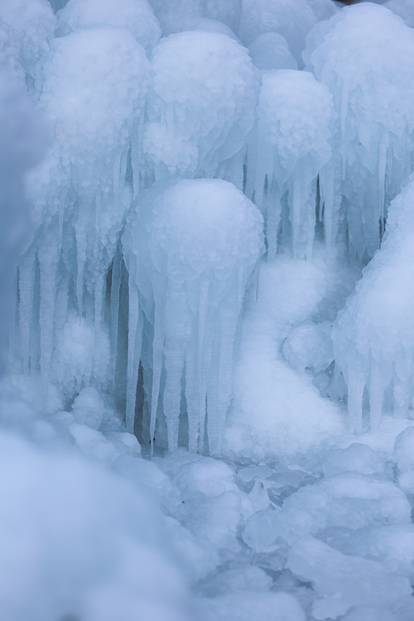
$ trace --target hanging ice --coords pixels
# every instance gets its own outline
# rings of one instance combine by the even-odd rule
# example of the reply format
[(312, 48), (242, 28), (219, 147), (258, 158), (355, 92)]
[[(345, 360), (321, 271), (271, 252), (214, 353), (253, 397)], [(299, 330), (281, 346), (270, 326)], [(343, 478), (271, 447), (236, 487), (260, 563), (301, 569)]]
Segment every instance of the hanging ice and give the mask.
[(149, 172), (158, 179), (174, 175), (185, 176), (215, 176), (220, 163), (236, 154), (242, 147), (249, 132), (253, 126), (258, 86), (256, 72), (246, 49), (227, 36), (211, 32), (195, 32), (191, 31), (172, 35), (161, 41), (154, 51), (153, 58), (154, 83), (147, 102), (148, 121), (145, 133), (145, 150)]
[(327, 89), (309, 73), (290, 70), (264, 72), (257, 113), (257, 122), (248, 146), (246, 192), (261, 209), (265, 217), (267, 246), (269, 257), (274, 257), (280, 244), (289, 246), (294, 256), (302, 258), (311, 256), (315, 233), (317, 202), (317, 177), (331, 156), (333, 112), (331, 97)]
[(347, 241), (350, 253), (363, 262), (371, 258), (378, 247), (384, 230), (389, 201), (396, 195), (412, 170), (414, 119), (414, 31), (406, 26), (401, 19), (383, 7), (368, 3), (345, 8), (327, 22), (322, 22), (310, 34), (305, 56), (307, 65), (332, 92), (338, 117), (337, 133), (332, 176), (322, 189), (325, 195), (325, 215), (328, 220), (328, 243), (332, 246), (342, 239)]
[(137, 41), (146, 48), (151, 48), (158, 42), (161, 33), (159, 24), (147, 0), (70, 0), (63, 10), (58, 13), (58, 34), (67, 34), (72, 31), (85, 28), (112, 27), (128, 29)]
[[(260, 214), (248, 199), (232, 185), (225, 181), (198, 179), (181, 181), (149, 190), (131, 213), (123, 238), (123, 247), (129, 274), (129, 298), (128, 387), (127, 408), (128, 426), (132, 429), (134, 424), (136, 388), (141, 351), (147, 397), (150, 403), (150, 440), (153, 441), (157, 416), (162, 411), (166, 419), (169, 449), (174, 449), (178, 446), (182, 395), (184, 391), (186, 416), (188, 424), (188, 444), (191, 450), (205, 449), (205, 425), (210, 453), (219, 451), (224, 423), (232, 394), (233, 355), (243, 301), (248, 283), (262, 249), (262, 220)], [(151, 355), (142, 350), (142, 325), (145, 320), (152, 326)]]
[(34, 234), (31, 246), (19, 269), (19, 322), (20, 352), (24, 369), (38, 369), (48, 376), (57, 337), (62, 332), (69, 313), (74, 312), (90, 323), (98, 336), (104, 323), (104, 301), (106, 293), (108, 270), (116, 252), (119, 234), (133, 191), (137, 191), (138, 177), (135, 163), (139, 156), (142, 116), (148, 81), (149, 65), (142, 48), (125, 29), (97, 29), (79, 31), (55, 40), (52, 56), (44, 68), (45, 79), (41, 88), (40, 105), (54, 130), (55, 140), (48, 159), (31, 178), (32, 196), (35, 202), (34, 214), (39, 224)]
[(386, 233), (382, 246), (365, 270), (356, 290), (339, 316), (334, 331), (334, 342), (336, 363), (344, 376), (348, 391), (348, 410), (352, 425), (357, 432), (362, 429), (364, 394), (368, 398), (369, 420), (372, 427), (378, 427), (385, 405), (398, 415), (406, 416), (413, 396), (414, 362), (414, 325), (413, 321), (414, 293), (412, 284), (414, 277), (414, 178), (410, 183), (392, 203)]

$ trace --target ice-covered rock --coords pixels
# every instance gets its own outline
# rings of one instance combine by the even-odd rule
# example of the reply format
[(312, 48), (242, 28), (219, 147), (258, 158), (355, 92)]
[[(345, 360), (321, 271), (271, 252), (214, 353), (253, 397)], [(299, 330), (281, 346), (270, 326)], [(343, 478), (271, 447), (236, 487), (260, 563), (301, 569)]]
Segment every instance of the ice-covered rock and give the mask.
[(158, 180), (171, 176), (214, 176), (222, 162), (234, 156), (242, 147), (253, 125), (257, 98), (258, 82), (255, 69), (246, 49), (231, 37), (215, 32), (189, 31), (172, 35), (162, 40), (154, 50), (152, 63), (154, 78), (147, 105), (148, 121), (146, 125), (144, 146), (149, 176)]
[(301, 61), (301, 53), (304, 47), (306, 35), (316, 22), (316, 17), (307, 0), (243, 0), (240, 27), (240, 35), (243, 42), (248, 45), (258, 36), (267, 32), (276, 32), (284, 36), (297, 61)]
[(236, 32), (239, 23), (240, 15), (240, 8), (241, 0), (175, 0), (173, 4), (168, 0), (150, 0), (154, 11), (160, 22), (165, 35), (172, 33), (192, 29), (196, 21), (201, 18), (216, 20), (223, 23)]
[(254, 63), (259, 69), (264, 70), (297, 69), (297, 63), (290, 51), (286, 41), (282, 35), (274, 32), (269, 32), (259, 35), (249, 46), (249, 51)]
[(279, 509), (268, 509), (263, 511), (259, 511), (250, 516), (243, 528), (242, 534), (242, 538), (245, 544), (257, 554), (264, 553), (270, 553), (276, 551), (279, 547), (284, 545), (284, 541), (280, 539), (278, 530), (279, 520)]
[(148, 0), (70, 0), (58, 15), (58, 22), (57, 33), (61, 36), (80, 29), (105, 27), (124, 28), (130, 31), (136, 40), (145, 48), (152, 48), (158, 41), (161, 35), (159, 23), (152, 10)]
[[(398, 192), (412, 170), (414, 123), (414, 68), (410, 60), (414, 53), (414, 31), (403, 23), (401, 19), (382, 6), (367, 2), (343, 9), (329, 20), (318, 24), (309, 36), (305, 55), (306, 65), (330, 90), (333, 96), (338, 120), (336, 140), (331, 173), (323, 181), (321, 189), (325, 202), (324, 222), (327, 242), (332, 247), (345, 238), (350, 254), (365, 262), (372, 257), (379, 245), (384, 230), (389, 202)], [(393, 53), (388, 52), (392, 40)], [(367, 28), (371, 34), (367, 38)]]
[(280, 538), (292, 543), (305, 536), (310, 534), (315, 536), (329, 528), (344, 528), (352, 531), (371, 526), (380, 526), (386, 524), (407, 525), (410, 521), (410, 505), (404, 493), (397, 487), (390, 482), (356, 474), (342, 474), (302, 488), (287, 498), (275, 518), (275, 530)]
[[(185, 396), (185, 410), (188, 428), (188, 444), (191, 449), (203, 448), (207, 439), (210, 452), (219, 452), (226, 417), (232, 396), (233, 355), (244, 297), (252, 274), (262, 250), (262, 222), (260, 214), (250, 201), (232, 185), (223, 180), (180, 181), (151, 190), (140, 199), (138, 207), (131, 212), (123, 238), (124, 253), (129, 273), (129, 328), (127, 417), (130, 430), (134, 422), (137, 379), (141, 352), (146, 390), (150, 398), (150, 440), (152, 444), (159, 408), (164, 412), (168, 435), (168, 448), (173, 449), (178, 446), (183, 391)], [(151, 355), (141, 349), (143, 317), (152, 326)]]
[(352, 425), (357, 430), (362, 430), (364, 394), (368, 397), (370, 425), (374, 428), (379, 426), (383, 412), (386, 407), (399, 416), (406, 416), (413, 396), (412, 383), (414, 372), (414, 326), (411, 318), (414, 301), (413, 289), (408, 285), (413, 275), (413, 256), (414, 220), (412, 216), (414, 201), (414, 178), (391, 204), (386, 233), (381, 248), (366, 268), (355, 290), (338, 316), (333, 333), (336, 364), (344, 376), (348, 391), (348, 409)]
[(327, 19), (333, 15), (338, 11), (338, 8), (334, 1), (335, 0), (307, 0), (313, 12), (318, 20), (323, 20)]
[(323, 459), (322, 470), (327, 477), (350, 472), (358, 473), (362, 475), (386, 476), (386, 466), (384, 458), (379, 452), (364, 444), (355, 442), (344, 448), (337, 448), (331, 449)]
[(248, 146), (245, 191), (261, 209), (265, 217), (267, 250), (272, 259), (280, 247), (289, 251), (297, 258), (309, 258), (312, 254), (315, 235), (318, 200), (317, 184), (318, 176), (331, 157), (331, 147), (333, 124), (333, 111), (331, 95), (326, 87), (315, 79), (311, 73), (303, 71), (282, 70), (263, 73), (257, 113), (257, 122)]
[(313, 617), (318, 620), (343, 618), (344, 614), (356, 607), (370, 606), (385, 609), (398, 605), (400, 600), (410, 597), (411, 587), (408, 578), (393, 574), (384, 569), (381, 564), (362, 558), (345, 555), (315, 538), (304, 538), (293, 546), (289, 553), (287, 565), (291, 571), (302, 579), (310, 581), (316, 593), (316, 598), (313, 604), (312, 613)]

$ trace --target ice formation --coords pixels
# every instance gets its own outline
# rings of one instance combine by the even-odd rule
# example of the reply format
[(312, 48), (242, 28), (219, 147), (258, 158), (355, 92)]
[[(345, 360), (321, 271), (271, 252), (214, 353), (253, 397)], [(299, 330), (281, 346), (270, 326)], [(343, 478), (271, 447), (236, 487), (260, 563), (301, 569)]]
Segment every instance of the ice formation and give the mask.
[(58, 35), (67, 34), (75, 30), (89, 28), (110, 27), (127, 29), (144, 48), (152, 48), (158, 42), (161, 33), (159, 24), (147, 0), (70, 0), (58, 15)]
[(173, 3), (168, 0), (150, 0), (154, 11), (160, 21), (164, 34), (166, 35), (176, 32), (192, 29), (195, 23), (201, 18), (205, 18), (220, 21), (235, 32), (237, 31), (240, 17), (240, 9), (242, 0), (175, 0)]
[(259, 213), (249, 200), (231, 184), (218, 180), (185, 180), (151, 190), (141, 199), (129, 218), (123, 239), (124, 254), (129, 274), (128, 395), (127, 416), (129, 429), (133, 429), (138, 375), (142, 338), (143, 313), (153, 332), (151, 357), (143, 357), (144, 375), (152, 374), (150, 397), (150, 439), (152, 444), (159, 407), (164, 412), (168, 433), (168, 447), (173, 450), (178, 445), (182, 391), (184, 385), (188, 430), (188, 444), (191, 449), (204, 448), (206, 425), (208, 444), (211, 452), (219, 451), (225, 418), (231, 399), (232, 362), (241, 310), (248, 283), (262, 250), (262, 221)]
[(289, 49), (286, 41), (282, 35), (272, 32), (260, 34), (250, 45), (249, 52), (255, 65), (262, 70), (297, 69), (297, 63)]
[(257, 115), (257, 122), (248, 146), (245, 191), (261, 209), (265, 216), (267, 249), (269, 258), (274, 258), (280, 245), (291, 250), (293, 256), (300, 258), (311, 258), (315, 236), (317, 207), (322, 211), (323, 205), (318, 203), (318, 176), (331, 157), (333, 114), (331, 97), (327, 89), (308, 72), (289, 70), (263, 72)]
[(153, 85), (147, 101), (147, 120), (144, 145), (149, 177), (158, 180), (174, 176), (215, 176), (222, 162), (229, 159), (241, 150), (254, 122), (258, 82), (255, 69), (246, 49), (233, 39), (223, 34), (203, 31), (190, 31), (172, 35), (162, 40), (154, 50), (152, 65), (154, 76)]
[(249, 45), (257, 36), (269, 32), (275, 32), (284, 36), (288, 43), (290, 49), (299, 63), (301, 59), (301, 53), (305, 45), (306, 35), (316, 22), (316, 17), (309, 3), (305, 0), (243, 0), (240, 24), (240, 36), (243, 43)]
[(47, 56), (54, 32), (55, 26), (55, 18), (47, 0), (2, 0), (0, 7), (0, 50), (3, 61), (7, 57), (23, 75), (31, 87), (41, 64)]
[(412, 278), (413, 254), (413, 222), (412, 211), (414, 203), (414, 178), (391, 204), (386, 233), (381, 248), (365, 269), (355, 291), (338, 317), (334, 331), (335, 363), (344, 376), (348, 391), (348, 409), (354, 429), (361, 431), (363, 424), (364, 404), (368, 407), (370, 424), (375, 427), (379, 425), (384, 409), (389, 409), (401, 416), (406, 416), (413, 397), (412, 382), (414, 371), (414, 335), (411, 310), (414, 302), (413, 291), (409, 284)]
[[(414, 31), (403, 23), (400, 18), (383, 7), (370, 3), (364, 3), (342, 10), (328, 21), (319, 23), (310, 35), (305, 56), (307, 66), (330, 90), (333, 96), (337, 115), (337, 133), (330, 181), (325, 181), (325, 216), (330, 219), (328, 241), (331, 246), (346, 241), (350, 254), (362, 262), (369, 260), (378, 247), (384, 231), (389, 202), (398, 192), (412, 170), (414, 119), (414, 67), (411, 60), (414, 54)], [(392, 41), (392, 53), (384, 53), (388, 48)], [(367, 28), (371, 34), (367, 38)]]
[(340, 414), (332, 402), (321, 397), (309, 378), (289, 367), (283, 359), (280, 350), (286, 337), (294, 327), (301, 324), (315, 313), (328, 288), (326, 271), (320, 264), (280, 257), (275, 261), (262, 265), (259, 274), (256, 300), (248, 307), (243, 324), (235, 373), (234, 402), (226, 431), (224, 450), (229, 455), (238, 455), (259, 461), (271, 456), (288, 456), (318, 447), (332, 440), (342, 429)]
[[(51, 57), (45, 66), (39, 104), (53, 127), (56, 140), (45, 163), (34, 173), (31, 182), (36, 228), (28, 251), (19, 268), (19, 340), (23, 369), (40, 369), (46, 376), (50, 373), (56, 340), (63, 334), (70, 313), (75, 313), (89, 324), (98, 338), (104, 328), (104, 302), (107, 284), (107, 273), (116, 252), (120, 230), (133, 193), (139, 190), (139, 172), (135, 164), (139, 152), (143, 111), (148, 82), (149, 65), (142, 48), (125, 29), (95, 29), (79, 31), (55, 40)], [(33, 338), (33, 331), (40, 336), (37, 344)], [(89, 355), (97, 356), (97, 349)]]

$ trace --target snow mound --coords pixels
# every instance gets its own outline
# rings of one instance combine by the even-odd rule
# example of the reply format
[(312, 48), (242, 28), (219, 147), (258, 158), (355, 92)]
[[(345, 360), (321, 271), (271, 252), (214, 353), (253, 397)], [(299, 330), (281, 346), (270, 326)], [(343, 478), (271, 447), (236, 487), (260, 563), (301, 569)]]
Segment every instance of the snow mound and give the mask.
[(129, 30), (136, 40), (145, 48), (152, 48), (158, 41), (161, 34), (159, 24), (147, 0), (70, 0), (58, 15), (58, 34), (64, 35), (76, 30), (88, 28), (106, 27), (123, 28)]
[(306, 320), (315, 312), (328, 287), (327, 271), (320, 264), (282, 258), (261, 266), (256, 300), (251, 305), (244, 321), (238, 359), (235, 371), (235, 397), (226, 432), (225, 450), (232, 456), (243, 456), (258, 459), (274, 455), (284, 456), (302, 452), (330, 441), (343, 429), (340, 414), (334, 403), (322, 398), (308, 377), (289, 368), (281, 357), (280, 351), (283, 341), (294, 326)]
[(141, 614), (158, 621), (183, 621), (186, 592), (183, 580), (171, 560), (161, 513), (136, 486), (134, 490), (121, 480), (71, 454), (44, 453), (19, 439), (2, 433), (0, 438), (1, 456), (0, 493), (8, 499), (0, 508), (0, 523), (1, 571), (4, 576), (0, 588), (3, 615), (15, 621), (51, 621), (72, 617), (103, 621), (119, 618), (131, 621)]
[(249, 132), (253, 126), (258, 86), (256, 72), (246, 49), (228, 36), (213, 32), (191, 31), (168, 36), (154, 50), (152, 63), (154, 78), (147, 105), (148, 121), (146, 126), (144, 147), (150, 170), (157, 180), (173, 175), (188, 176), (214, 176), (221, 162), (230, 158), (241, 149)]
[(233, 355), (243, 301), (249, 281), (262, 250), (262, 220), (258, 211), (248, 199), (232, 185), (224, 181), (199, 179), (180, 181), (148, 191), (130, 215), (123, 238), (124, 253), (129, 273), (128, 398), (128, 425), (133, 426), (139, 362), (141, 356), (143, 313), (152, 330), (151, 355), (143, 350), (144, 384), (150, 399), (150, 441), (153, 441), (159, 406), (164, 413), (167, 426), (169, 448), (174, 449), (178, 446), (183, 379), (184, 377), (188, 443), (191, 449), (204, 448), (206, 424), (208, 444), (211, 452), (219, 451), (223, 427), (232, 395)]

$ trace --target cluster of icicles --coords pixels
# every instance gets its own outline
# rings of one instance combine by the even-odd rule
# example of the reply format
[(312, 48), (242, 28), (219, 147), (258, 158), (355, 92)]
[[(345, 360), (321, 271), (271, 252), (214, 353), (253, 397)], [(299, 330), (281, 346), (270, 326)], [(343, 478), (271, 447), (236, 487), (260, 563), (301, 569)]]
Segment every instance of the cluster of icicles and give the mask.
[[(233, 359), (245, 298), (254, 288), (256, 267), (263, 254), (272, 259), (280, 252), (309, 260), (317, 242), (364, 265), (380, 246), (389, 204), (412, 170), (414, 118), (414, 32), (387, 9), (369, 4), (335, 12), (331, 18), (314, 26), (304, 55), (306, 71), (291, 68), (303, 64), (300, 42), (294, 40), (296, 59), (280, 33), (261, 32), (260, 3), (254, 8), (255, 28), (249, 33), (248, 2), (244, 33), (231, 32), (232, 21), (197, 20), (192, 28), (162, 38), (159, 24), (146, 1), (104, 2), (71, 0), (59, 14), (57, 26), (51, 16), (29, 64), (24, 53), (25, 31), (13, 34), (23, 42), (10, 52), (24, 72), (27, 84), (54, 133), (48, 157), (29, 179), (29, 191), (34, 207), (33, 235), (17, 273), (16, 329), (13, 336), (15, 356), (23, 372), (40, 373), (61, 387), (69, 403), (84, 386), (94, 385), (108, 395), (125, 417), (127, 426), (149, 444), (186, 445), (193, 450), (219, 451), (226, 416), (232, 397)], [(339, 347), (338, 367), (347, 368), (348, 354)], [(368, 47), (362, 22), (374, 33)], [(391, 36), (395, 45), (391, 60), (386, 45)], [(40, 12), (46, 10), (46, 2), (35, 0)]]

